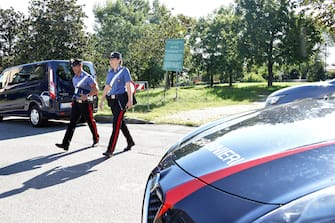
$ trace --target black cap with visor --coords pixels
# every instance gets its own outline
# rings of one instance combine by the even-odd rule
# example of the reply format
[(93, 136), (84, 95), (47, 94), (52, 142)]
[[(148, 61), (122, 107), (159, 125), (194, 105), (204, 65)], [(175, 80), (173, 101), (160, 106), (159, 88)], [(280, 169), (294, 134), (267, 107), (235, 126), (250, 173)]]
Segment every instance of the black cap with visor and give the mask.
[(70, 59), (70, 63), (71, 67), (78, 66), (76, 65), (81, 65), (83, 60), (79, 59)]
[(115, 59), (113, 58), (118, 59), (122, 59), (122, 54), (118, 52), (112, 52), (110, 55), (110, 59)]

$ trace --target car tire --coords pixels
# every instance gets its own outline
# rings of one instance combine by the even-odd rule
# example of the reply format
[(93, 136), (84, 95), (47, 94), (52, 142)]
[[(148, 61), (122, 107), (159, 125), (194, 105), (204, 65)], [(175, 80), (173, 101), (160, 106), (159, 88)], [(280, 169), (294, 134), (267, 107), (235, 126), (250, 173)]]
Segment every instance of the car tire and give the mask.
[(31, 123), (33, 127), (38, 127), (42, 126), (45, 122), (46, 121), (42, 116), (41, 112), (38, 106), (34, 105), (34, 107), (33, 105), (29, 111), (29, 113), (30, 123)]

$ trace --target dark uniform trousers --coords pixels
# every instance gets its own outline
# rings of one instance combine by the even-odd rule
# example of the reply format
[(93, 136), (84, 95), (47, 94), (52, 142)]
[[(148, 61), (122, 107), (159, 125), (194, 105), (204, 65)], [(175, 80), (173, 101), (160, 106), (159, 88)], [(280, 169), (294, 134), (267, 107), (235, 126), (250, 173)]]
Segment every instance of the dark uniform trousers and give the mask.
[(89, 127), (93, 137), (93, 142), (95, 142), (99, 140), (99, 136), (97, 130), (96, 123), (93, 117), (93, 106), (91, 103), (85, 102), (80, 103), (73, 100), (72, 107), (70, 118), (70, 122), (67, 128), (63, 141), (63, 145), (69, 145), (74, 133), (75, 128), (78, 121), (82, 114), (88, 124)]
[(120, 95), (116, 95), (116, 99), (107, 98), (109, 106), (110, 106), (113, 114), (113, 131), (109, 141), (108, 150), (109, 152), (113, 153), (115, 149), (116, 145), (119, 136), (120, 128), (127, 141), (127, 144), (130, 145), (134, 143), (133, 139), (125, 123), (124, 119), (124, 115), (126, 111), (126, 104), (128, 99), (127, 94), (127, 93)]

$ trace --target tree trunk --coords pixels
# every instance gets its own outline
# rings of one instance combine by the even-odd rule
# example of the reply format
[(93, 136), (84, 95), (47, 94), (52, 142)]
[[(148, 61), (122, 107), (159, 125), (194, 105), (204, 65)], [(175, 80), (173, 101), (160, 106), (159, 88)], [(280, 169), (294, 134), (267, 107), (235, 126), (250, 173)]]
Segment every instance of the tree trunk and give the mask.
[(274, 37), (272, 36), (269, 47), (268, 54), (268, 87), (271, 87), (273, 82), (273, 63), (274, 65), (273, 58), (273, 45)]
[(273, 63), (274, 62), (270, 61), (268, 63), (268, 87), (271, 87), (273, 84)]
[(229, 87), (232, 87), (233, 79), (232, 70), (229, 70)]
[(172, 87), (174, 87), (174, 72), (171, 72), (170, 75), (171, 75), (170, 82), (171, 80), (170, 85)]
[(210, 70), (208, 65), (207, 67), (207, 74), (209, 74), (210, 80), (210, 87), (212, 88), (214, 83), (213, 82), (213, 75)]

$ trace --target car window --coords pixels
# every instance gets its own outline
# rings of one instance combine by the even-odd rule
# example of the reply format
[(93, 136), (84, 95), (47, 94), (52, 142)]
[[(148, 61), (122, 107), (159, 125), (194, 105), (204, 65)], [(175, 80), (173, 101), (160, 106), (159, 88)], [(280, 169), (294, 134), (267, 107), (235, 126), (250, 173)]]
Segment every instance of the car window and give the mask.
[(34, 64), (32, 65), (26, 65), (21, 67), (21, 69), (16, 69), (16, 71), (18, 72), (12, 72), (13, 74), (11, 79), (12, 79), (11, 83), (14, 84), (26, 82), (26, 81), (39, 80), (44, 78), (46, 70), (46, 68), (45, 64)]
[(89, 66), (87, 64), (83, 64), (83, 70), (88, 73), (92, 75), (93, 75), (91, 71)]
[(6, 76), (7, 76), (7, 80), (6, 80), (8, 83), (8, 85), (20, 83), (21, 79), (20, 78), (20, 73), (23, 68), (22, 66), (20, 66), (12, 68), (7, 71), (8, 72)]
[(92, 77), (97, 81), (96, 71), (95, 70), (93, 64), (88, 62), (84, 62), (83, 65), (83, 70), (88, 73), (91, 74)]
[(33, 65), (31, 66), (31, 70), (29, 71), (30, 73), (29, 80), (40, 80), (44, 78), (46, 74), (46, 64), (39, 64), (37, 65)]
[(72, 70), (69, 65), (69, 63), (65, 62), (60, 62), (62, 63), (58, 63), (57, 67), (56, 74), (62, 81), (71, 81), (73, 76), (74, 75)]
[(5, 87), (7, 83), (8, 77), (10, 73), (9, 71), (4, 71), (0, 76), (0, 88), (4, 88)]

